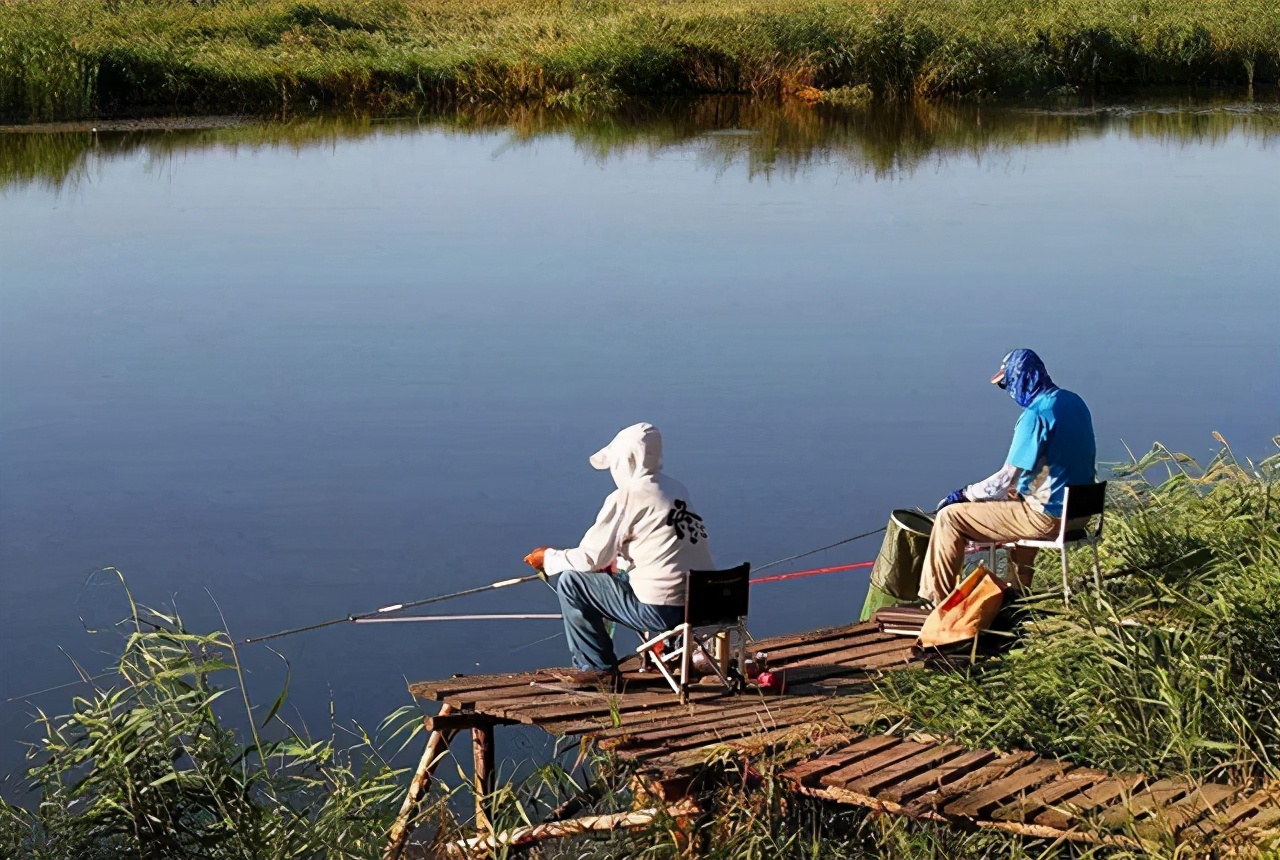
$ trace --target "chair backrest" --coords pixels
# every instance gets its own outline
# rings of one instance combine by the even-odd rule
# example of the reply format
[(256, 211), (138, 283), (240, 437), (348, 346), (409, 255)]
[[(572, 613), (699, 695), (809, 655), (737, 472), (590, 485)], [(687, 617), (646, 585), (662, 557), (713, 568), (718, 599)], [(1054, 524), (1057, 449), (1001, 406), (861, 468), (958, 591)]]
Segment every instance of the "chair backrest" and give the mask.
[[(1107, 481), (1081, 485), (1070, 485), (1065, 489), (1064, 508), (1062, 519), (1063, 534), (1072, 539), (1067, 530), (1068, 523), (1080, 521), (1086, 524), (1086, 527), (1077, 527), (1074, 531), (1100, 536), (1102, 529), (1102, 519), (1105, 508)], [(1090, 531), (1087, 527), (1087, 521), (1094, 517), (1099, 517), (1097, 529)]]
[(750, 583), (750, 563), (744, 563), (731, 569), (708, 571), (689, 571), (686, 588), (685, 621), (694, 627), (721, 625), (735, 625), (748, 614)]

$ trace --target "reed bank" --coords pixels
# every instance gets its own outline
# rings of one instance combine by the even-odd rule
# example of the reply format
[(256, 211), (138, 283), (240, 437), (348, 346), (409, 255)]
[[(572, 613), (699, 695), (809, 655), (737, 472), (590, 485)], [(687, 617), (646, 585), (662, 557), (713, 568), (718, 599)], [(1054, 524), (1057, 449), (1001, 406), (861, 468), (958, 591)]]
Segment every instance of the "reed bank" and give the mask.
[(907, 0), (682, 0), (166, 0), (6, 0), (0, 3), (0, 116), (11, 123), (117, 115), (234, 112), (289, 114), (336, 108), (391, 112), (465, 104), (559, 103), (574, 107), (608, 107), (628, 98), (707, 93), (828, 96), (993, 98), (1108, 95), (1147, 87), (1273, 89), (1280, 71), (1280, 4), (1274, 0)]

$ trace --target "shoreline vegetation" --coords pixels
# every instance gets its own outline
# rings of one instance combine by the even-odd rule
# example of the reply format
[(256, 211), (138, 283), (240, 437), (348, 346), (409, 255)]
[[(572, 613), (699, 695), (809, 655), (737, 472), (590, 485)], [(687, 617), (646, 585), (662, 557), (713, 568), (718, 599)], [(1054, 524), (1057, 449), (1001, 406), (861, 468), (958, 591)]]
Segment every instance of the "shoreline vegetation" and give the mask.
[[(1002, 654), (965, 669), (903, 670), (884, 674), (875, 687), (883, 702), (883, 728), (948, 737), (974, 748), (1026, 749), (1103, 769), (1276, 787), (1280, 767), (1280, 454), (1257, 463), (1237, 457), (1218, 434), (1221, 451), (1206, 466), (1161, 447), (1114, 470), (1103, 548), (1104, 589), (1094, 593), (1087, 549), (1072, 558), (1077, 597), (1066, 607), (1057, 591), (1057, 557), (1042, 557), (1037, 581), (1044, 590), (1026, 606), (1018, 642)], [(50, 858), (379, 858), (409, 775), (396, 761), (422, 733), (420, 713), (406, 706), (372, 732), (334, 722), (327, 737), (313, 738), (284, 719), (287, 687), (268, 708), (249, 701), (233, 639), (224, 632), (193, 635), (174, 614), (140, 609), (127, 597), (135, 622), (124, 625), (123, 655), (108, 678), (90, 678), (63, 717), (35, 712), (42, 740), (32, 746), (23, 786), (5, 786), (14, 803), (0, 802), (0, 856), (26, 860)], [(1188, 849), (1145, 838), (1132, 822), (1106, 826), (1130, 841), (1101, 848), (993, 832), (965, 832), (791, 796), (774, 780), (766, 756), (742, 772), (731, 760), (710, 767), (714, 814), (683, 825), (660, 815), (645, 828), (532, 848), (532, 857), (619, 858), (697, 856), (701, 858), (930, 857), (956, 858), (1185, 857)], [(568, 803), (581, 812), (615, 813), (636, 807), (627, 775), (616, 762), (602, 757), (581, 768), (576, 744), (545, 764), (514, 763), (525, 775), (502, 784), (490, 801), (497, 830), (541, 820)], [(415, 857), (428, 857), (467, 833), (467, 775), (460, 763), (443, 765), (421, 812)]]
[(871, 99), (1085, 97), (1159, 87), (1252, 89), (1275, 86), (1280, 78), (1280, 0), (0, 0), (0, 121), (28, 122), (152, 114), (251, 113), (288, 116), (332, 109), (390, 113), (474, 105), (551, 104), (575, 110), (612, 109), (629, 99), (727, 92), (843, 104)]

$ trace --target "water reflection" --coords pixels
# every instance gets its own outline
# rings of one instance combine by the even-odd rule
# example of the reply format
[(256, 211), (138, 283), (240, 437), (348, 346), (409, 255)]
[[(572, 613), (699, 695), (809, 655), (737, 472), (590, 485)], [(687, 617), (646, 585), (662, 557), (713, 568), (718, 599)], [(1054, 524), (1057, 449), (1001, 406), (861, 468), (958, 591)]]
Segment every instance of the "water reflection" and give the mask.
[(745, 165), (751, 177), (792, 177), (814, 164), (839, 163), (859, 174), (888, 178), (946, 158), (998, 156), (1026, 146), (1064, 145), (1113, 133), (1162, 143), (1215, 145), (1234, 133), (1271, 147), (1280, 133), (1280, 103), (1180, 102), (1085, 108), (1023, 108), (925, 102), (857, 108), (725, 97), (634, 107), (605, 115), (584, 115), (546, 107), (486, 108), (448, 114), (386, 119), (350, 115), (267, 122), (236, 118), (100, 123), (96, 135), (87, 125), (16, 128), (0, 135), (0, 189), (36, 184), (55, 189), (84, 180), (99, 162), (141, 154), (155, 165), (184, 152), (212, 147), (254, 150), (265, 148), (302, 150), (375, 136), (412, 134), (425, 130), (462, 134), (506, 132), (512, 147), (553, 135), (567, 135), (585, 156), (599, 161), (628, 152), (694, 146), (702, 163), (712, 168)]

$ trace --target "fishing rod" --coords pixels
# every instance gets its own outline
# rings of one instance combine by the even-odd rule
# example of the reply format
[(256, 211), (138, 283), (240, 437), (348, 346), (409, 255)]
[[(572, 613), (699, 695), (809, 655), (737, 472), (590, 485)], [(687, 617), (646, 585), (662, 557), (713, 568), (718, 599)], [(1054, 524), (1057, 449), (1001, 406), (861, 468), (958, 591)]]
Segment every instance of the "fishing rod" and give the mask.
[(753, 586), (764, 583), (775, 582), (845, 571), (868, 568), (874, 566), (874, 561), (862, 562), (844, 565), (806, 570), (758, 578), (751, 579), (749, 583)]
[(887, 531), (887, 525), (877, 529), (847, 538), (828, 545), (777, 560), (753, 569), (755, 573), (787, 562), (796, 560), (881, 533)]
[(413, 601), (388, 605), (369, 612), (349, 615), (305, 626), (285, 630), (263, 636), (247, 638), (241, 644), (249, 644), (267, 641), (350, 622), (367, 623), (374, 618), (403, 610), (436, 603), (471, 595), (492, 591), (535, 580), (547, 581), (547, 575), (541, 571), (531, 575), (509, 579), (444, 595)]
[[(344, 623), (368, 623), (416, 620), (408, 618), (401, 619), (381, 618), (386, 615), (408, 609), (495, 590), (539, 579), (551, 587), (546, 573), (541, 571), (527, 576), (504, 580), (490, 584), (430, 598), (385, 606), (369, 612), (349, 615), (301, 627), (288, 629), (264, 636), (247, 638), (241, 644), (252, 644), (325, 628)], [(884, 532), (886, 526), (821, 547), (774, 561), (757, 568), (757, 572), (791, 561), (805, 557)], [(420, 616), (421, 620), (436, 619), (465, 620), (461, 617), (433, 616)], [(800, 574), (815, 575), (811, 572), (799, 572), (795, 574), (788, 574), (783, 578), (798, 578)], [(755, 582), (776, 581), (775, 578), (763, 578)], [(835, 572), (835, 568), (822, 572)], [(853, 569), (852, 566), (838, 569)], [(479, 621), (478, 616), (471, 617)]]

